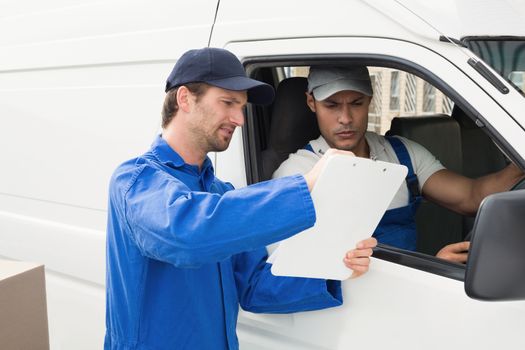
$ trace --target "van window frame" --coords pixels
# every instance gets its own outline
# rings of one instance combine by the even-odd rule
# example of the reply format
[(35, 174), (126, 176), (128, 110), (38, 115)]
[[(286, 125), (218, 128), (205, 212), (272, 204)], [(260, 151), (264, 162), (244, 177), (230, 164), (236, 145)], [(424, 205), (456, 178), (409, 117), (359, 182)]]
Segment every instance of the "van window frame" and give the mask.
[[(309, 54), (250, 57), (242, 61), (248, 75), (252, 77), (255, 71), (259, 68), (285, 66), (305, 66), (327, 64), (359, 64), (403, 70), (425, 80), (444, 93), (458, 105), (476, 124), (480, 125), (487, 134), (505, 154), (508, 157), (519, 164), (521, 163), (521, 157), (497, 130), (491, 125), (486, 120), (465, 98), (444, 81), (438, 77), (431, 71), (420, 65), (408, 60), (394, 56), (378, 54)], [(246, 141), (252, 139), (255, 132), (253, 122), (255, 114), (254, 109), (261, 108), (249, 104), (246, 111), (246, 122), (242, 131), (246, 169), (247, 173), (247, 184), (252, 184), (260, 181), (257, 169), (252, 169), (252, 159), (258, 154), (254, 154), (256, 146), (253, 142), (246, 143)]]
[[(506, 155), (512, 159), (520, 159), (519, 155), (501, 135), (498, 131), (493, 128), (475, 108), (454, 89), (431, 71), (418, 64), (398, 57), (386, 55), (358, 54), (342, 54), (304, 55), (296, 55), (252, 57), (243, 61), (247, 74), (252, 77), (258, 69), (270, 67), (299, 66), (306, 66), (326, 64), (347, 64), (351, 63), (364, 65), (397, 69), (413, 74), (423, 79), (444, 93), (456, 103), (471, 119), (484, 126), (484, 130)], [(383, 260), (460, 281), (464, 281), (465, 265), (453, 263), (422, 253), (407, 251), (388, 246), (379, 245), (374, 253), (374, 257)], [(253, 184), (262, 180), (258, 169), (261, 151), (256, 143), (258, 130), (255, 122), (257, 106), (249, 105), (246, 109), (247, 118), (242, 131), (247, 184)], [(273, 85), (279, 82), (267, 82)]]

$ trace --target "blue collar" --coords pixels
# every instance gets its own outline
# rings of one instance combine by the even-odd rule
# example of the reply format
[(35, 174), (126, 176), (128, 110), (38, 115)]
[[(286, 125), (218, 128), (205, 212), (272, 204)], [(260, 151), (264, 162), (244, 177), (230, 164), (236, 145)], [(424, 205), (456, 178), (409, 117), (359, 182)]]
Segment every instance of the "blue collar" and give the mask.
[[(185, 166), (193, 169), (199, 174), (198, 166), (187, 164), (181, 156), (169, 146), (165, 140), (159, 134), (154, 141), (151, 146), (151, 151), (160, 162), (170, 167), (175, 168), (180, 168)], [(203, 173), (209, 169), (213, 172), (213, 169), (211, 161), (207, 156), (204, 161), (202, 166), (201, 173)]]

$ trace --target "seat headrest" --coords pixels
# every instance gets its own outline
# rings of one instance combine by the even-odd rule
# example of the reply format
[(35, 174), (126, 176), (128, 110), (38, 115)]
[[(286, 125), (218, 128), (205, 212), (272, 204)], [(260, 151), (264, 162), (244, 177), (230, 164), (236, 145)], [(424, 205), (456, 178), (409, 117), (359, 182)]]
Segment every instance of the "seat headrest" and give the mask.
[(310, 140), (318, 138), (320, 134), (315, 113), (310, 110), (306, 103), (307, 79), (303, 77), (293, 77), (282, 80), (276, 89), (276, 95), (273, 108), (267, 149), (263, 151), (262, 155), (263, 159), (263, 179), (269, 179), (273, 173), (283, 161), (287, 159), (290, 154), (305, 146)]
[(432, 153), (446, 168), (459, 173), (462, 173), (462, 152), (461, 137), (459, 125), (454, 119), (447, 115), (441, 114), (436, 115), (416, 117), (397, 117), (392, 120), (391, 127), (387, 134), (403, 136), (420, 144)]
[(452, 118), (453, 118), (458, 122), (461, 127), (461, 128), (468, 129), (479, 129), (474, 120), (471, 119), (459, 106), (455, 105), (454, 106), (451, 113)]
[(307, 79), (302, 77), (294, 77), (283, 80), (277, 88), (270, 130), (269, 145), (275, 149), (280, 153), (290, 154), (305, 146), (311, 140), (319, 137), (320, 134), (315, 113), (310, 110), (306, 103)]

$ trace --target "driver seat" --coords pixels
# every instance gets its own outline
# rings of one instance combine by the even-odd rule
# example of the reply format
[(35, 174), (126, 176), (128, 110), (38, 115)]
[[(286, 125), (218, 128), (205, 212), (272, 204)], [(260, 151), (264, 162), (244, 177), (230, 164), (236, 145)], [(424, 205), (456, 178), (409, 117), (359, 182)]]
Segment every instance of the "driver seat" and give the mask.
[(288, 156), (304, 146), (311, 140), (319, 137), (320, 133), (315, 113), (310, 110), (306, 103), (307, 79), (303, 77), (293, 77), (282, 80), (277, 88), (269, 132), (269, 137), (267, 147), (261, 154), (262, 158), (262, 180), (266, 180), (271, 179), (273, 173)]

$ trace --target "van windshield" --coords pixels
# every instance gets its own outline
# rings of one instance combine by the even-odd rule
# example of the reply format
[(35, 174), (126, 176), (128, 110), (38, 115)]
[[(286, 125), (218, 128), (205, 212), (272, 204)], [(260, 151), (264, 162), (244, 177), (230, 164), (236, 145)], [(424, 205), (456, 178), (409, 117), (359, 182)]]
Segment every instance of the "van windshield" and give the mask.
[(485, 62), (492, 67), (504, 78), (508, 81), (525, 97), (525, 38), (517, 37), (468, 37), (463, 39), (468, 48), (478, 56)]

